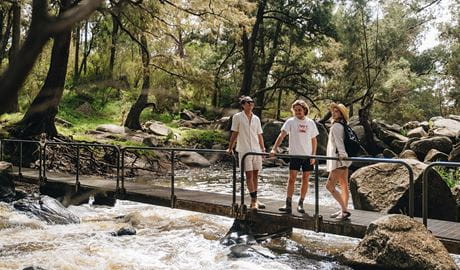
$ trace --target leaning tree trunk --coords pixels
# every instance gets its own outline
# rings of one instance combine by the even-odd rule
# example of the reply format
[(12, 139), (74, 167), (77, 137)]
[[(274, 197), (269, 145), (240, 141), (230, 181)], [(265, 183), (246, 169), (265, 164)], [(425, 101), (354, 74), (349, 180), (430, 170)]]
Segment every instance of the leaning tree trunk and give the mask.
[[(18, 1), (13, 1), (12, 11), (13, 15), (12, 20), (12, 29), (11, 46), (9, 52), (9, 63), (11, 64), (18, 60), (17, 58), (20, 44), (20, 35), (21, 9), (20, 5)], [(5, 109), (5, 112), (10, 113), (14, 113), (19, 111), (19, 103), (18, 101), (19, 97), (19, 92), (14, 92), (11, 98), (11, 101)]]
[[(67, 69), (69, 55), (69, 51), (71, 39), (71, 31), (70, 29), (55, 36), (52, 51), (50, 65), (44, 85), (26, 113), (23, 119), (16, 126), (13, 133), (17, 137), (24, 138), (28, 138), (45, 133), (50, 137), (56, 137), (58, 134), (55, 124), (55, 117), (58, 112), (58, 107), (63, 93)], [(61, 0), (62, 7), (61, 12), (65, 11), (70, 6), (71, 0)]]
[(258, 36), (259, 28), (263, 20), (264, 11), (266, 6), (266, 0), (260, 0), (258, 6), (256, 20), (253, 26), (250, 38), (246, 30), (243, 31), (242, 41), (243, 47), (243, 58), (244, 68), (243, 79), (239, 94), (242, 95), (250, 95), (250, 92), (252, 84), (254, 71), (254, 63), (255, 61), (254, 56), (255, 44)]
[(141, 38), (141, 49), (143, 69), (143, 81), (141, 93), (135, 103), (131, 107), (126, 119), (124, 126), (130, 129), (136, 130), (140, 130), (141, 128), (140, 120), (140, 116), (143, 110), (149, 105), (147, 102), (150, 89), (150, 70), (149, 66), (150, 62), (150, 59), (147, 40), (144, 33)]

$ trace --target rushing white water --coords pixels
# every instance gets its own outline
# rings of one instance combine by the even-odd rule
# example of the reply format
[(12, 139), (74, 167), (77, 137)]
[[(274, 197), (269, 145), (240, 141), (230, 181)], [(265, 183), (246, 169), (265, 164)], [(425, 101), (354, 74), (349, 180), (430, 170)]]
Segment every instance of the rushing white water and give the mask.
[[(236, 258), (231, 254), (230, 247), (221, 245), (219, 241), (228, 231), (233, 223), (233, 219), (125, 201), (118, 201), (114, 207), (93, 206), (88, 204), (68, 208), (81, 219), (81, 224), (61, 225), (49, 225), (18, 212), (6, 203), (0, 203), (0, 269), (22, 269), (29, 266), (37, 266), (47, 269), (228, 269), (351, 269), (332, 260), (335, 255), (354, 247), (360, 240), (351, 238), (299, 230), (295, 230), (291, 238), (272, 239), (248, 249), (247, 256)], [(176, 180), (179, 187), (226, 193), (231, 193), (231, 181), (228, 173), (224, 174), (220, 171), (191, 170), (193, 171), (178, 171)], [(263, 172), (260, 188), (263, 197), (284, 199), (286, 173), (283, 169), (267, 169)], [(122, 227), (133, 227), (137, 230), (137, 235), (115, 237), (110, 234)], [(331, 205), (336, 204), (324, 189), (323, 179), (320, 196), (322, 204)], [(313, 202), (313, 189), (310, 189), (307, 199), (309, 203)], [(165, 180), (156, 179), (154, 184), (169, 183)], [(458, 255), (455, 260), (460, 264)]]

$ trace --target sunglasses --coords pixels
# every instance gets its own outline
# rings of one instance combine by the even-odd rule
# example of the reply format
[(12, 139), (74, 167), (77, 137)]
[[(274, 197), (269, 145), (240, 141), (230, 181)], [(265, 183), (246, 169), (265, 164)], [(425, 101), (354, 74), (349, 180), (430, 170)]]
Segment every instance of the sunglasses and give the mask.
[(248, 103), (249, 104), (254, 103), (254, 101), (243, 101), (242, 104)]

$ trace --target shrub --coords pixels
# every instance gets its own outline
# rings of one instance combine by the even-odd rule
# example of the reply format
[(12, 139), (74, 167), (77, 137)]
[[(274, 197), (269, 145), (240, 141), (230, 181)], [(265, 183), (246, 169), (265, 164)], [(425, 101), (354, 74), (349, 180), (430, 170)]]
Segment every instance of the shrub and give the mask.
[(186, 143), (192, 145), (196, 145), (201, 148), (206, 148), (210, 149), (213, 145), (218, 144), (226, 144), (227, 140), (223, 132), (215, 130), (189, 130), (185, 132), (183, 139)]

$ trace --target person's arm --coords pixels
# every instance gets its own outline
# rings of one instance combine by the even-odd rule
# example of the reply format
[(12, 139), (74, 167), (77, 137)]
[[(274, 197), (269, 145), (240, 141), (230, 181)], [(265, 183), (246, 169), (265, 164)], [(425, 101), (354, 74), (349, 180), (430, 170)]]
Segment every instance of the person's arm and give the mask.
[(337, 150), (339, 159), (348, 157), (347, 153), (345, 149), (344, 140), (344, 128), (341, 124), (337, 123), (336, 123), (331, 127), (331, 131), (333, 132), (333, 137)]
[(233, 153), (233, 149), (236, 139), (238, 135), (238, 132), (234, 131), (232, 131), (229, 144), (227, 151), (229, 153)]
[(263, 136), (261, 132), (259, 135), (258, 133), (258, 139), (260, 147), (262, 152), (266, 152), (265, 151), (264, 141)]
[(270, 157), (272, 157), (277, 153), (277, 149), (284, 139), (286, 137), (287, 133), (285, 130), (282, 130), (276, 140), (274, 145), (273, 146), (271, 151), (270, 152)]
[[(312, 155), (314, 156), (316, 155), (317, 147), (317, 140), (316, 136), (311, 139), (312, 147)], [(314, 165), (316, 161), (317, 160), (313, 158), (311, 159), (310, 160), (310, 164), (313, 165)]]

